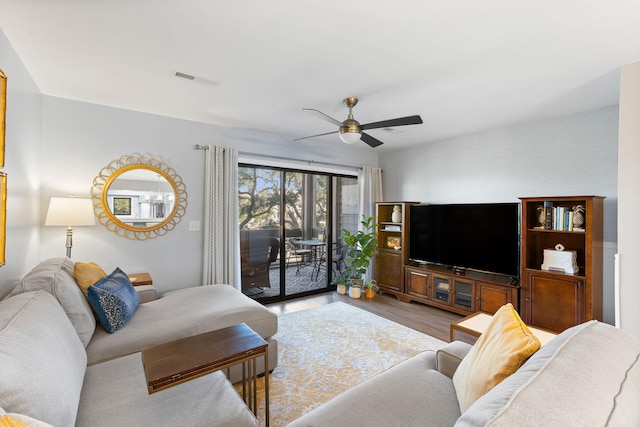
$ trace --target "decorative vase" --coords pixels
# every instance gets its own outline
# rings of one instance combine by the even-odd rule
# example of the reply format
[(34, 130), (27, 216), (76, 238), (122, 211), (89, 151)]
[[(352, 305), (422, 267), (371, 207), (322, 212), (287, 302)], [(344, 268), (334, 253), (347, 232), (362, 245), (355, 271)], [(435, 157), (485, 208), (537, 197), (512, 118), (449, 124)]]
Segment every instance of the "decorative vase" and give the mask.
[(538, 226), (544, 226), (545, 222), (545, 213), (544, 208), (543, 206), (539, 206), (537, 207), (538, 219)]
[(375, 291), (376, 290), (367, 288), (366, 290), (365, 288), (365, 298), (374, 298), (375, 294)]
[(356, 299), (360, 298), (361, 294), (361, 288), (356, 286), (352, 286), (350, 287), (349, 288), (349, 296), (352, 298)]
[(580, 229), (583, 227), (584, 223), (584, 218), (585, 208), (581, 205), (577, 205), (572, 208), (572, 209), (574, 213), (573, 220), (573, 228), (576, 229)]
[(347, 293), (347, 289), (346, 285), (342, 284), (338, 284), (337, 287), (337, 293), (341, 295), (345, 295)]
[(402, 217), (401, 206), (396, 204), (393, 208), (391, 219), (393, 223), (401, 223), (402, 221)]

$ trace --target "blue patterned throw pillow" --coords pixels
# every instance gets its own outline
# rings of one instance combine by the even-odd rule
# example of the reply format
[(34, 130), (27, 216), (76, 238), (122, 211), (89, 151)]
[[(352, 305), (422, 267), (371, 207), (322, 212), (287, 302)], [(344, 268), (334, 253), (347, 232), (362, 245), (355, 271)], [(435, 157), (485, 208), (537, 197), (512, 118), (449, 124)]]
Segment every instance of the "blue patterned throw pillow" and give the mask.
[(88, 299), (90, 304), (96, 315), (99, 322), (108, 333), (113, 333), (124, 326), (130, 319), (133, 315), (139, 304), (140, 298), (130, 281), (127, 275), (117, 267), (113, 272), (94, 285), (88, 288)]

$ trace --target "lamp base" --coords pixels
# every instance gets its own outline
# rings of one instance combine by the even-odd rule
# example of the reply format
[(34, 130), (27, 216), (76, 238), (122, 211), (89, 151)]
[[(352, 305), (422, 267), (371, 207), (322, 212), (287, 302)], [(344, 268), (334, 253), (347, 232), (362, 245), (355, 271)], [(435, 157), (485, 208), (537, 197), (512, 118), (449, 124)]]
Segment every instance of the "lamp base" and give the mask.
[(67, 227), (66, 247), (66, 257), (71, 258), (72, 238), (73, 230), (71, 226)]

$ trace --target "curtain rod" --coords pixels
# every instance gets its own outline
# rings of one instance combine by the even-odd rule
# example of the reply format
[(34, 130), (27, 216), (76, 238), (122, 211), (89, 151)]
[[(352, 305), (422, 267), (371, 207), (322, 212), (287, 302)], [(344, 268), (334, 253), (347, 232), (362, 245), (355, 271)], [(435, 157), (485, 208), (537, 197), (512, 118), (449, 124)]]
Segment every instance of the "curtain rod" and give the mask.
[[(256, 157), (261, 158), (279, 160), (292, 161), (306, 163), (309, 165), (321, 165), (355, 169), (359, 170), (363, 168), (357, 166), (340, 164), (327, 162), (318, 161), (301, 159), (291, 158), (280, 156), (271, 155), (255, 153), (239, 151), (238, 154), (241, 155)], [(210, 147), (197, 144), (193, 147), (197, 150), (208, 150)]]

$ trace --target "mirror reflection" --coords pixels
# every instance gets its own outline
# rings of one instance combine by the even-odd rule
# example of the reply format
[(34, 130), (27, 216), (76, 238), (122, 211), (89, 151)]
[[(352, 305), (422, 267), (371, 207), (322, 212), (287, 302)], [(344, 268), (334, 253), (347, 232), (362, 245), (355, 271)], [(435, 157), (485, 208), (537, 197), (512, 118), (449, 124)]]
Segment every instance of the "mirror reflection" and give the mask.
[(130, 239), (145, 240), (163, 236), (176, 227), (186, 213), (187, 201), (187, 194), (184, 182), (174, 169), (164, 162), (149, 156), (128, 155), (115, 160), (102, 169), (94, 179), (91, 193), (96, 218), (110, 231)]
[(175, 206), (176, 195), (171, 185), (166, 178), (154, 171), (144, 169), (128, 170), (117, 176), (110, 185), (107, 192), (107, 206), (115, 218), (127, 225), (144, 228), (152, 227), (161, 223), (169, 217)]

